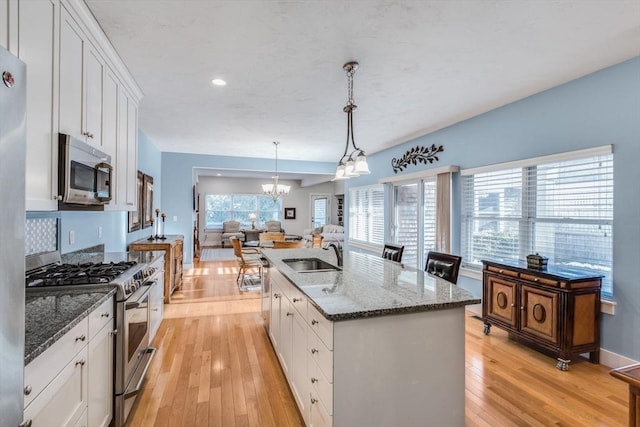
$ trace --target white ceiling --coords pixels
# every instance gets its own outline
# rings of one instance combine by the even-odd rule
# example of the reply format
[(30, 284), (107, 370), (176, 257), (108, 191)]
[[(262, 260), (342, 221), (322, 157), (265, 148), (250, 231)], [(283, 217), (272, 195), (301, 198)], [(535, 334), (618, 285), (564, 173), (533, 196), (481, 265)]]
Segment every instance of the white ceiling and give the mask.
[[(342, 109), (347, 100), (346, 76), (341, 65), (354, 59), (361, 64), (354, 78), (354, 99), (359, 108), (354, 114), (356, 143), (370, 154), (639, 55), (640, 51), (640, 1), (602, 0), (434, 0), (301, 0), (273, 1), (257, 0), (201, 1), (191, 0), (85, 0), (145, 94), (140, 108), (139, 125), (162, 151), (274, 158), (273, 140), (280, 141), (279, 158), (337, 162), (345, 146), (346, 116)], [(217, 76), (227, 81), (227, 87), (214, 87), (209, 81)]]

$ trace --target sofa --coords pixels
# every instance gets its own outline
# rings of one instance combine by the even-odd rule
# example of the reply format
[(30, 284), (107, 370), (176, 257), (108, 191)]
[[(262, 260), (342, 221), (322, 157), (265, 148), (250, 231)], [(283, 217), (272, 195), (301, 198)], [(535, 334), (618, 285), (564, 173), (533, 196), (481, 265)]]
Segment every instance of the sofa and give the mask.
[(327, 243), (333, 241), (344, 242), (344, 227), (337, 225), (327, 224), (319, 228), (313, 229), (308, 229), (304, 230), (303, 235), (304, 240), (311, 243), (313, 235), (321, 235), (323, 238), (323, 243)]

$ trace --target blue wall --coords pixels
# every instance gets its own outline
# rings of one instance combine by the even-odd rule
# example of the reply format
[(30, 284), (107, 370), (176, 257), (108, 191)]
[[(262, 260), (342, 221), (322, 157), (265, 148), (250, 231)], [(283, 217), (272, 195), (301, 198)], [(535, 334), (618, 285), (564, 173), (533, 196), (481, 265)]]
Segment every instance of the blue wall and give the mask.
[[(166, 234), (181, 234), (185, 236), (184, 247), (184, 261), (187, 265), (193, 263), (193, 233), (195, 217), (193, 210), (193, 187), (194, 183), (193, 168), (210, 168), (267, 171), (273, 170), (273, 159), (232, 157), (179, 153), (163, 152), (162, 157), (162, 168), (163, 178), (162, 199), (164, 203), (162, 210), (167, 213)], [(335, 170), (335, 163), (324, 162), (303, 162), (287, 160), (279, 160), (279, 172), (310, 173), (324, 173), (332, 174)]]
[[(60, 218), (61, 253), (66, 253), (100, 244), (105, 244), (105, 251), (112, 252), (126, 251), (127, 243), (149, 236), (151, 232), (151, 228), (128, 233), (128, 212), (118, 211), (92, 212), (70, 211), (62, 211), (54, 214), (46, 214), (30, 213), (29, 216), (49, 216), (54, 215)], [(138, 131), (138, 169), (154, 177), (154, 206), (161, 206), (161, 153), (151, 141), (143, 132)], [(73, 229), (75, 236), (75, 244), (69, 244), (69, 233)], [(102, 227), (102, 239), (98, 234), (98, 227)]]
[[(602, 347), (608, 350), (635, 360), (640, 360), (640, 290), (640, 161), (640, 56), (633, 59), (427, 135), (370, 156), (369, 163), (373, 174), (345, 181), (345, 193), (348, 197), (348, 187), (377, 183), (380, 178), (394, 175), (390, 162), (393, 157), (400, 157), (409, 148), (416, 145), (444, 145), (444, 152), (439, 155), (440, 161), (434, 166), (457, 165), (462, 169), (612, 144), (614, 148), (614, 238), (613, 256), (614, 300), (617, 304), (615, 316), (602, 315)], [(452, 249), (459, 253), (460, 243), (460, 229), (459, 212), (455, 211), (452, 223), (454, 240)], [(481, 282), (463, 276), (458, 284), (481, 296)], [(454, 180), (454, 206), (459, 210), (460, 184), (456, 173)], [(405, 171), (411, 173), (427, 167), (422, 165)]]

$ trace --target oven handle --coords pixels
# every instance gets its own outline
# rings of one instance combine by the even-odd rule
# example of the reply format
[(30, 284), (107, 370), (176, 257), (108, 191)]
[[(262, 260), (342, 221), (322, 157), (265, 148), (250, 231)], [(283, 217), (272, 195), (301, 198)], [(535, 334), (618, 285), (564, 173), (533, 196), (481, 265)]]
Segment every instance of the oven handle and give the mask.
[(143, 365), (142, 371), (135, 386), (133, 390), (126, 389), (123, 394), (125, 400), (139, 393), (142, 387), (142, 384), (146, 376), (146, 374), (150, 366), (152, 360), (156, 352), (156, 348), (152, 347), (148, 347), (141, 351), (145, 354), (142, 355), (147, 359), (145, 363), (139, 362), (137, 371), (132, 375), (132, 379), (136, 377), (141, 365)]
[(126, 301), (125, 304), (125, 310), (128, 310), (138, 308), (142, 303), (145, 297), (149, 294), (150, 288), (146, 287), (141, 287), (132, 295), (137, 297), (137, 301)]

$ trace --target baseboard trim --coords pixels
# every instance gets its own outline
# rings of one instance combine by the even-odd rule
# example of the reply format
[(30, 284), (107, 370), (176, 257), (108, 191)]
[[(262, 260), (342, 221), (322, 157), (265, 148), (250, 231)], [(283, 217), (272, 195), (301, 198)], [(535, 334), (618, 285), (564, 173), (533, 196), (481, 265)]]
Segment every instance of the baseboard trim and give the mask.
[(640, 362), (604, 349), (600, 349), (600, 364), (616, 369), (621, 367), (630, 365), (640, 363)]

